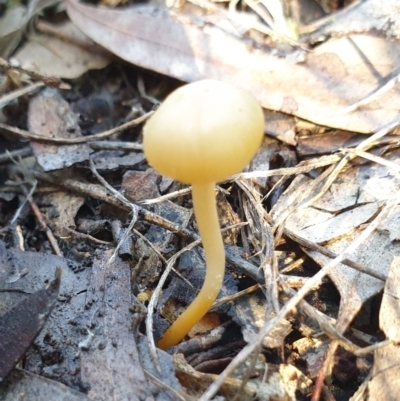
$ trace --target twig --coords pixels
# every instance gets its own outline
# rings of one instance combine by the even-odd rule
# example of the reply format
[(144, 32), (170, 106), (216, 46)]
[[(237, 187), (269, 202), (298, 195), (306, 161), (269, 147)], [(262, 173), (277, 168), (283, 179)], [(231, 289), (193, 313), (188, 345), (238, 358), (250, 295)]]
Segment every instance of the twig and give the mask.
[(336, 163), (343, 158), (341, 154), (334, 154), (336, 155), (323, 156), (315, 160), (308, 161), (304, 162), (300, 162), (297, 166), (293, 167), (278, 169), (262, 171), (256, 171), (238, 174), (230, 178), (231, 180), (240, 179), (259, 178), (263, 178), (275, 176), (282, 176), (297, 175), (302, 173), (306, 173), (318, 168), (325, 167)]
[(83, 233), (72, 229), (67, 227), (64, 227), (65, 230), (69, 232), (73, 235), (83, 240), (87, 240), (91, 241), (100, 245), (112, 246), (113, 245), (112, 242), (111, 242), (100, 240), (88, 234)]
[(24, 148), (12, 151), (10, 151), (6, 150), (6, 152), (2, 154), (0, 154), (0, 164), (6, 163), (10, 161), (10, 160), (14, 160), (18, 158), (23, 157), (29, 156), (33, 153), (31, 147), (24, 147)]
[(21, 204), (16, 211), (13, 217), (10, 222), (10, 225), (14, 224), (14, 223), (18, 218), (21, 212), (25, 205), (33, 194), (36, 188), (37, 182), (34, 180), (32, 183), (31, 188), (28, 192), (25, 187), (22, 186), (22, 192), (24, 193), (25, 197), (24, 201)]
[(17, 89), (8, 93), (7, 94), (0, 97), (0, 108), (4, 107), (6, 105), (16, 99), (39, 88), (44, 86), (45, 84), (42, 82), (36, 82), (36, 83)]
[(228, 296), (221, 298), (214, 302), (210, 311), (211, 312), (215, 310), (221, 306), (229, 302), (231, 302), (244, 296), (252, 293), (260, 289), (262, 287), (258, 284), (246, 288), (245, 290), (240, 291)]
[[(296, 198), (292, 201), (291, 205), (282, 212), (276, 219), (272, 227), (272, 231), (277, 233), (275, 236), (275, 244), (277, 244), (281, 237), (284, 227), (284, 223), (293, 212), (305, 208), (310, 205), (322, 196), (327, 191), (331, 184), (330, 178), (336, 170), (337, 164), (331, 166), (315, 179), (310, 182), (303, 185), (302, 191), (298, 191)], [(321, 187), (323, 188), (318, 190), (317, 194), (313, 196), (313, 191), (316, 192), (315, 189)]]
[(24, 130), (1, 123), (0, 124), (0, 128), (4, 129), (21, 137), (37, 141), (62, 144), (77, 144), (90, 142), (96, 140), (103, 139), (128, 129), (136, 126), (147, 120), (155, 111), (151, 111), (133, 120), (107, 131), (89, 136), (73, 138), (52, 138), (41, 135), (31, 133), (28, 131)]
[(381, 157), (361, 150), (353, 149), (344, 149), (343, 152), (363, 158), (382, 165), (387, 167), (392, 170), (395, 170), (398, 174), (400, 171), (400, 165), (389, 160), (387, 160)]
[(102, 149), (111, 150), (129, 150), (127, 151), (134, 150), (143, 150), (143, 145), (141, 144), (129, 142), (117, 141), (91, 141), (93, 142), (89, 142), (89, 146), (94, 149), (97, 150), (104, 150)]
[(18, 224), (15, 229), (16, 234), (18, 239), (18, 245), (20, 250), (24, 252), (25, 251), (24, 240), (22, 230), (20, 225)]
[(63, 253), (62, 253), (54, 236), (51, 230), (47, 225), (45, 220), (37, 205), (33, 200), (31, 197), (32, 191), (29, 194), (27, 190), (26, 190), (24, 186), (22, 186), (23, 191), (28, 200), (33, 211), (40, 224), (45, 231), (47, 237), (56, 255), (61, 256), (63, 257)]
[[(337, 322), (337, 320), (324, 314), (312, 306), (305, 300), (301, 300), (299, 303), (300, 308), (302, 309), (307, 316), (316, 322), (324, 333), (329, 337), (333, 339), (339, 339), (343, 338), (343, 336), (337, 335), (334, 327)], [(361, 348), (348, 340), (348, 339), (344, 337), (343, 346), (347, 350), (357, 355), (364, 349), (369, 349), (369, 347)], [(285, 280), (281, 280), (285, 277), (280, 275), (279, 282), (280, 286), (287, 295), (292, 296), (296, 295), (296, 292), (286, 284)], [(358, 330), (350, 328), (351, 333), (352, 332), (353, 336), (367, 343), (371, 343), (371, 339), (366, 337), (365, 333), (361, 332)]]
[(188, 187), (183, 189), (169, 193), (165, 195), (160, 196), (156, 198), (151, 199), (143, 200), (139, 202), (140, 204), (147, 205), (159, 203), (182, 196), (186, 195), (191, 193), (191, 187)]

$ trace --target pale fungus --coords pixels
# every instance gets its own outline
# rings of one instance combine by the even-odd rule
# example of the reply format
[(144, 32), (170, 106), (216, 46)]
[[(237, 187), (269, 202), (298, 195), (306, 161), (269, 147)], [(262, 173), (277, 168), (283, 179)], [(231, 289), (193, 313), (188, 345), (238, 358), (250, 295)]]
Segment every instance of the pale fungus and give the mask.
[(162, 174), (171, 178), (191, 185), (194, 211), (206, 258), (206, 274), (204, 284), (198, 295), (185, 311), (166, 331), (158, 343), (159, 348), (166, 349), (177, 344), (208, 311), (217, 297), (223, 282), (225, 267), (225, 253), (219, 225), (215, 199), (215, 184), (242, 170), (250, 161), (259, 147), (264, 133), (264, 119), (262, 109), (254, 98), (246, 92), (226, 83), (214, 80), (203, 80), (181, 87), (168, 96), (144, 127), (144, 151), (150, 165)]

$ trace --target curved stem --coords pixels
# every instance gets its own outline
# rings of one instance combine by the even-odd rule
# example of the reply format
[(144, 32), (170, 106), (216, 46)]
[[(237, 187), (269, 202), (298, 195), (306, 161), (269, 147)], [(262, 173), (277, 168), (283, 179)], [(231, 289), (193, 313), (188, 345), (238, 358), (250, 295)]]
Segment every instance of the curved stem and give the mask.
[(195, 215), (202, 241), (206, 257), (206, 274), (204, 284), (198, 295), (195, 299), (185, 311), (167, 330), (164, 335), (157, 344), (159, 348), (166, 349), (179, 343), (183, 338), (191, 329), (208, 311), (214, 302), (221, 288), (224, 276), (225, 266), (225, 255), (223, 243), (219, 225), (215, 197), (215, 183), (192, 184), (192, 195)]

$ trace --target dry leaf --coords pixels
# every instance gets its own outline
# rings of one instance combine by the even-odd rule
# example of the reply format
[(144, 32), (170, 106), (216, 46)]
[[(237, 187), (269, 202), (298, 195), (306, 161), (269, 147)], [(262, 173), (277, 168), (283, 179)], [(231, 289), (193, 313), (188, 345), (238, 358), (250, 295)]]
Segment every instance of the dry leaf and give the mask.
[(122, 167), (125, 168), (132, 168), (138, 165), (143, 162), (145, 158), (143, 153), (131, 152), (128, 153), (124, 151), (112, 150), (105, 150), (101, 151), (97, 151), (93, 156), (92, 160), (95, 167), (98, 172), (102, 172), (106, 171), (115, 170)]
[(18, 43), (21, 37), (23, 32), (22, 30), (25, 25), (25, 20), (26, 8), (22, 6), (18, 6), (13, 8), (8, 9), (6, 13), (0, 20), (0, 56), (7, 57)]
[(379, 229), (383, 231), (387, 231), (389, 234), (390, 241), (396, 241), (400, 240), (400, 207), (396, 207), (380, 225), (379, 224)]
[[(235, 322), (241, 326), (244, 340), (248, 343), (252, 343), (255, 339), (260, 330), (264, 325), (267, 319), (266, 317), (265, 296), (262, 292), (256, 292), (245, 297), (241, 297), (235, 301), (235, 307), (230, 309), (228, 313), (232, 317)], [(277, 348), (282, 347), (285, 337), (292, 331), (292, 327), (289, 321), (282, 318), (270, 334), (263, 339), (262, 345), (267, 348)]]
[[(33, 133), (47, 137), (69, 138), (74, 137), (81, 136), (81, 131), (78, 122), (78, 116), (71, 111), (68, 104), (55, 89), (47, 88), (37, 96), (31, 99), (29, 107), (28, 122), (29, 128)], [(38, 162), (45, 171), (50, 171), (63, 168), (88, 159), (93, 150), (85, 144), (69, 145), (53, 145), (31, 140), (31, 145)]]
[(375, 357), (374, 365), (372, 371), (372, 378), (368, 386), (368, 396), (363, 400), (372, 401), (398, 401), (400, 392), (400, 383), (399, 379), (400, 371), (400, 367), (399, 363), (400, 357), (400, 347), (397, 345), (391, 345), (378, 350), (374, 353)]
[(26, 401), (49, 400), (87, 401), (91, 401), (91, 399), (81, 392), (73, 389), (57, 381), (46, 378), (29, 372), (25, 370), (15, 369), (0, 387), (0, 395), (2, 401), (18, 401), (22, 398)]
[[(400, 39), (400, 21), (397, 17), (400, 13), (400, 5), (398, 0), (367, 0), (359, 2), (357, 6), (345, 12), (340, 12), (335, 15), (329, 16), (329, 24), (322, 29), (323, 33), (330, 35), (338, 35), (342, 36), (351, 33), (379, 32), (389, 39)], [(317, 33), (320, 35), (321, 31)]]
[[(88, 319), (83, 323), (78, 321), (85, 308), (84, 298), (87, 287), (87, 277), (90, 272), (86, 269), (75, 269), (78, 265), (71, 260), (67, 260), (59, 256), (37, 252), (24, 252), (14, 248), (7, 249), (4, 243), (0, 242), (0, 288), (10, 288), (17, 292), (26, 291), (35, 291), (45, 285), (52, 280), (57, 266), (62, 269), (61, 285), (58, 300), (44, 328), (35, 342), (34, 348), (27, 353), (24, 359), (24, 369), (35, 372), (50, 379), (56, 380), (72, 387), (79, 388), (81, 383), (79, 375), (80, 370), (79, 361), (76, 356), (78, 349), (78, 344), (80, 340)], [(41, 399), (58, 400), (57, 393), (54, 393), (54, 397), (40, 397), (41, 393), (36, 393), (36, 400)], [(28, 273), (19, 277), (15, 282), (14, 278), (27, 267)], [(18, 388), (22, 389), (27, 386), (12, 385), (10, 394), (15, 394), (13, 389)], [(46, 364), (37, 364), (37, 360), (47, 360)], [(16, 398), (4, 398), (14, 401), (22, 398)], [(3, 395), (0, 389), (0, 399), (4, 400)], [(27, 400), (34, 400), (25, 393)]]
[(325, 336), (321, 339), (308, 337), (303, 337), (293, 343), (293, 347), (298, 353), (301, 359), (305, 361), (307, 365), (308, 378), (315, 379), (320, 371), (326, 358), (326, 353), (329, 345), (329, 341)]
[[(288, 217), (285, 223), (286, 227), (306, 239), (318, 242), (330, 241), (325, 247), (339, 255), (344, 249), (348, 247), (361, 231), (359, 225), (369, 220), (379, 208), (381, 202), (396, 194), (400, 189), (400, 180), (398, 176), (390, 174), (385, 166), (373, 164), (352, 167), (342, 172), (328, 191), (316, 202), (312, 205), (304, 208), (299, 207), (295, 212)], [(384, 282), (378, 279), (341, 264), (331, 269), (329, 276), (337, 287), (341, 296), (341, 300), (338, 320), (343, 319), (350, 322), (366, 300), (382, 290)], [(394, 256), (400, 253), (400, 244), (392, 242), (387, 227), (392, 227), (391, 220), (397, 218), (395, 212), (375, 231), (349, 258), (379, 274), (385, 276), (388, 272)], [(275, 220), (285, 213), (290, 208), (295, 198), (309, 187), (312, 182), (309, 178), (298, 176), (273, 208), (272, 213)], [(321, 267), (325, 265), (331, 260), (315, 251), (305, 250)], [(387, 154), (386, 159), (399, 163), (400, 158), (399, 153)]]
[(395, 255), (392, 261), (385, 286), (384, 293), (380, 310), (380, 327), (384, 332), (388, 338), (396, 342), (400, 342), (400, 312), (399, 308), (400, 288), (400, 256)]
[[(161, 267), (160, 258), (148, 245), (143, 239), (138, 238), (135, 244), (135, 252), (140, 258), (133, 270), (133, 280), (137, 288), (141, 291), (150, 283), (153, 281)], [(165, 218), (186, 228), (192, 216), (192, 210), (180, 206), (170, 201), (165, 202), (154, 205), (153, 212), (160, 216)], [(154, 225), (151, 226), (146, 234), (146, 238), (150, 239), (154, 247), (162, 253), (167, 252), (171, 245), (171, 241), (175, 239), (175, 234)], [(125, 185), (124, 189), (127, 189)]]
[[(352, 148), (358, 146), (361, 142), (365, 140), (365, 135), (355, 133), (346, 131), (332, 131), (330, 130), (321, 134), (312, 135), (308, 135), (305, 137), (298, 138), (296, 150), (299, 156), (303, 158), (316, 155), (331, 154), (345, 148)], [(395, 141), (398, 134), (397, 130), (390, 134), (377, 140), (377, 144), (384, 144)], [(377, 153), (382, 152), (382, 148), (376, 148), (370, 152)]]
[(81, 362), (82, 380), (88, 384), (88, 396), (92, 399), (108, 401), (108, 400), (121, 401), (129, 400), (138, 401), (142, 399), (141, 394), (146, 394), (146, 400), (153, 401), (154, 397), (147, 393), (149, 385), (141, 364), (137, 347), (132, 331), (132, 302), (130, 272), (130, 266), (118, 258), (113, 264), (112, 273), (105, 268), (113, 251), (99, 252), (94, 262), (86, 294), (86, 310), (90, 310), (89, 316), (87, 336), (80, 344), (81, 349), (80, 356)]
[[(400, 372), (399, 359), (400, 361), (400, 347), (395, 344), (379, 349), (374, 353), (374, 365), (372, 369), (372, 376), (371, 381), (368, 386), (369, 394), (368, 401), (393, 401), (398, 399), (398, 395), (400, 391), (400, 381), (397, 379)], [(379, 318), (380, 318), (380, 326), (388, 338), (398, 343), (400, 340), (400, 315), (399, 306), (400, 288), (399, 284), (400, 276), (400, 258), (397, 254), (393, 259), (389, 272), (383, 295)]]
[(359, 35), (348, 38), (334, 39), (316, 48), (313, 53), (308, 54), (304, 63), (300, 64), (271, 55), (267, 50), (253, 47), (251, 43), (233, 36), (220, 28), (206, 23), (200, 18), (150, 6), (138, 6), (121, 10), (114, 10), (97, 8), (80, 3), (76, 0), (67, 0), (67, 11), (72, 21), (93, 40), (129, 62), (186, 81), (193, 81), (205, 78), (212, 78), (224, 80), (252, 92), (264, 108), (295, 115), (322, 125), (360, 132), (372, 132), (397, 117), (400, 106), (400, 94), (395, 90), (391, 90), (367, 108), (346, 113), (346, 108), (375, 89), (378, 83), (377, 75), (384, 76), (400, 65), (400, 44), (367, 35)]
[(158, 188), (157, 184), (160, 180), (160, 175), (153, 169), (150, 168), (145, 171), (136, 171), (128, 170), (123, 176), (121, 185), (123, 193), (130, 201), (135, 202), (141, 201), (147, 199), (155, 198), (159, 196)]
[(104, 52), (101, 55), (93, 42), (69, 21), (65, 23), (60, 23), (54, 28), (59, 32), (60, 36), (70, 37), (70, 41), (63, 40), (55, 36), (33, 33), (28, 36), (28, 40), (14, 55), (24, 69), (37, 71), (43, 74), (70, 79), (77, 78), (86, 72), (91, 69), (101, 69), (109, 64), (109, 59), (105, 57)]
[(57, 2), (57, 0), (31, 0), (28, 7), (20, 6), (12, 7), (10, 2), (6, 13), (0, 20), (0, 56), (4, 57), (8, 57), (19, 43), (27, 24), (31, 18), (44, 8), (49, 6)]
[(75, 222), (76, 216), (79, 210), (84, 203), (84, 197), (70, 193), (60, 191), (43, 195), (42, 200), (45, 205), (53, 205), (45, 209), (45, 214), (47, 221), (51, 222), (52, 227), (56, 235), (63, 237), (70, 235), (64, 228), (76, 228)]

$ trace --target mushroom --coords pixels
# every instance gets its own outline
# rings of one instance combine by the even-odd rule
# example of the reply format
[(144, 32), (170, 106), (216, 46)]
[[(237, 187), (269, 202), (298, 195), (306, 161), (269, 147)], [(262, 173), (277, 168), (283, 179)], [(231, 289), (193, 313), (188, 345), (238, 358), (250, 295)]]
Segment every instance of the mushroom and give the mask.
[(222, 286), (225, 269), (225, 253), (218, 218), (215, 197), (215, 184), (242, 170), (250, 161), (259, 147), (264, 134), (264, 119), (262, 110), (257, 102), (250, 94), (227, 83), (210, 79), (199, 81), (180, 87), (169, 95), (146, 124), (143, 131), (143, 142), (145, 155), (150, 165), (164, 175), (192, 186), (193, 207), (206, 258), (206, 274), (204, 283), (198, 295), (190, 305), (166, 331), (158, 343), (159, 348), (166, 349), (179, 343), (190, 330), (208, 311), (217, 297)]

